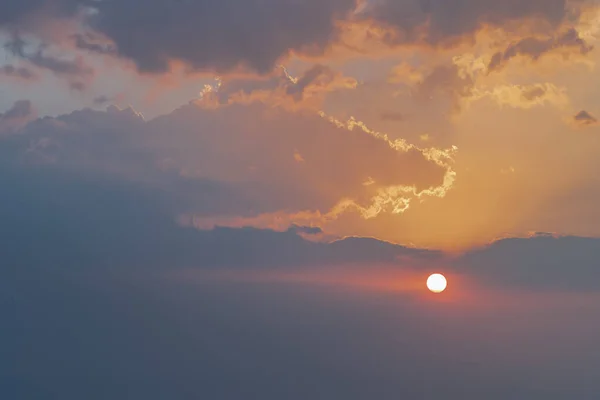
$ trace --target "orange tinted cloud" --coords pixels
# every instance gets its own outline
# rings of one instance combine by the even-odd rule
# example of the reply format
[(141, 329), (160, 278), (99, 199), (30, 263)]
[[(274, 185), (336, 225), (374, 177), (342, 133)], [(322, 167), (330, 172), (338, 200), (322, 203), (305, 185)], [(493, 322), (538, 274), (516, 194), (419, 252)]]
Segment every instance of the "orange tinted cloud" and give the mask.
[(576, 29), (572, 28), (557, 36), (543, 39), (532, 37), (526, 38), (510, 45), (502, 52), (495, 53), (488, 66), (488, 71), (495, 71), (502, 68), (510, 59), (519, 56), (525, 56), (530, 58), (535, 61), (547, 53), (554, 52), (561, 52), (567, 56), (571, 53), (577, 53), (585, 55), (592, 51), (593, 47), (585, 42), (580, 36)]

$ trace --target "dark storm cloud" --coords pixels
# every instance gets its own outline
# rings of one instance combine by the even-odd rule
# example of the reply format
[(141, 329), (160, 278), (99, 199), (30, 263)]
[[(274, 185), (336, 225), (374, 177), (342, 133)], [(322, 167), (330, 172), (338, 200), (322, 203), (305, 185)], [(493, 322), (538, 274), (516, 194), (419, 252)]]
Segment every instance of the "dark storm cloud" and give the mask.
[(595, 125), (598, 123), (598, 120), (588, 112), (584, 110), (582, 110), (577, 114), (573, 117), (574, 121), (578, 124), (586, 126)]
[(504, 51), (494, 54), (488, 66), (488, 71), (494, 71), (500, 69), (511, 59), (519, 55), (528, 57), (535, 61), (545, 54), (555, 50), (566, 49), (584, 55), (592, 51), (593, 47), (589, 45), (580, 37), (576, 29), (571, 29), (556, 38), (543, 39), (533, 38), (526, 38), (510, 45)]

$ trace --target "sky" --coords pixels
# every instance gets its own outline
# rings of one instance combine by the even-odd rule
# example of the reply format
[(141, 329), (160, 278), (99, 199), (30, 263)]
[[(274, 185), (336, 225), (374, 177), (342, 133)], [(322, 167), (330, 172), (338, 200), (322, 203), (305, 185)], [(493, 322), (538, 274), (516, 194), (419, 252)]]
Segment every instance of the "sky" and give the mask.
[[(600, 93), (596, 83), (600, 29), (600, 2), (591, 0), (6, 0), (0, 2), (0, 242), (0, 312), (8, 328), (0, 337), (0, 396), (11, 399), (199, 399), (392, 399), (403, 398), (500, 399), (597, 399), (600, 395), (600, 353), (594, 348), (600, 325), (600, 236), (599, 211)], [(443, 272), (450, 283), (445, 293), (433, 296), (423, 287), (428, 274)]]

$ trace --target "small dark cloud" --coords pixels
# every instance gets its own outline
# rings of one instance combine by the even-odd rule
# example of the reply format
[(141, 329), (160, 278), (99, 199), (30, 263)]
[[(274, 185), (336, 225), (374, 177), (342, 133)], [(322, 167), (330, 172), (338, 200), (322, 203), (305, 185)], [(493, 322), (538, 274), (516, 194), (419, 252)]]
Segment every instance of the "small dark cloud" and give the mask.
[(79, 34), (73, 35), (73, 39), (76, 47), (80, 49), (95, 53), (102, 54), (113, 55), (117, 54), (117, 50), (115, 46), (111, 44), (101, 43), (96, 42), (95, 39), (96, 39), (94, 35), (87, 33), (89, 34)]
[(381, 119), (385, 121), (390, 121), (401, 122), (405, 120), (405, 116), (403, 113), (391, 111), (386, 111), (381, 114)]
[(578, 124), (586, 126), (596, 125), (598, 122), (598, 120), (588, 112), (584, 110), (582, 110), (577, 114), (573, 117), (575, 122)]
[(292, 232), (307, 235), (315, 235), (324, 234), (323, 230), (319, 227), (300, 226), (298, 225), (293, 224), (288, 230), (288, 232)]
[(26, 57), (25, 52), (25, 47), (27, 46), (27, 42), (17, 33), (13, 32), (9, 40), (8, 40), (3, 44), (3, 48), (10, 54), (24, 58)]
[(103, 105), (112, 101), (114, 100), (112, 99), (114, 98), (103, 95), (102, 95), (95, 97), (93, 100), (94, 105), (99, 105), (97, 106)]
[(36, 68), (47, 70), (57, 75), (67, 79), (72, 88), (82, 87), (86, 85), (81, 80), (87, 80), (94, 75), (94, 70), (91, 66), (87, 65), (81, 56), (77, 56), (74, 58), (61, 58), (47, 53), (48, 45), (44, 44), (38, 46), (37, 50), (30, 52), (26, 49), (28, 44), (19, 34), (13, 33), (11, 39), (4, 43), (4, 47), (9, 53), (26, 61)]
[(533, 101), (539, 98), (544, 96), (546, 93), (546, 88), (544, 87), (538, 86), (534, 86), (532, 87), (528, 87), (523, 90), (521, 94), (524, 100), (531, 101)]
[(86, 84), (83, 82), (74, 81), (69, 83), (69, 87), (73, 90), (78, 91), (84, 91), (86, 87)]
[(37, 79), (37, 77), (30, 69), (23, 67), (16, 67), (12, 65), (5, 65), (0, 68), (0, 75), (3, 75), (29, 81)]
[(78, 58), (70, 60), (59, 58), (45, 54), (41, 49), (30, 55), (24, 56), (27, 60), (37, 67), (49, 70), (54, 73), (59, 75), (74, 76), (88, 76), (93, 74), (93, 69), (85, 64), (82, 58)]

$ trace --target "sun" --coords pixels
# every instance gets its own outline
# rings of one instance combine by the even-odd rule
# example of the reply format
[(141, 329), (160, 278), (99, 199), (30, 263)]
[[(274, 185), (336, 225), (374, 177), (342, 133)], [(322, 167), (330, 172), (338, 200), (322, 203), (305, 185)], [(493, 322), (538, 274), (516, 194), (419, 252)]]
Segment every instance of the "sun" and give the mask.
[(440, 293), (444, 291), (447, 286), (447, 282), (446, 278), (441, 274), (437, 273), (429, 276), (427, 280), (427, 287), (431, 292), (436, 293)]

